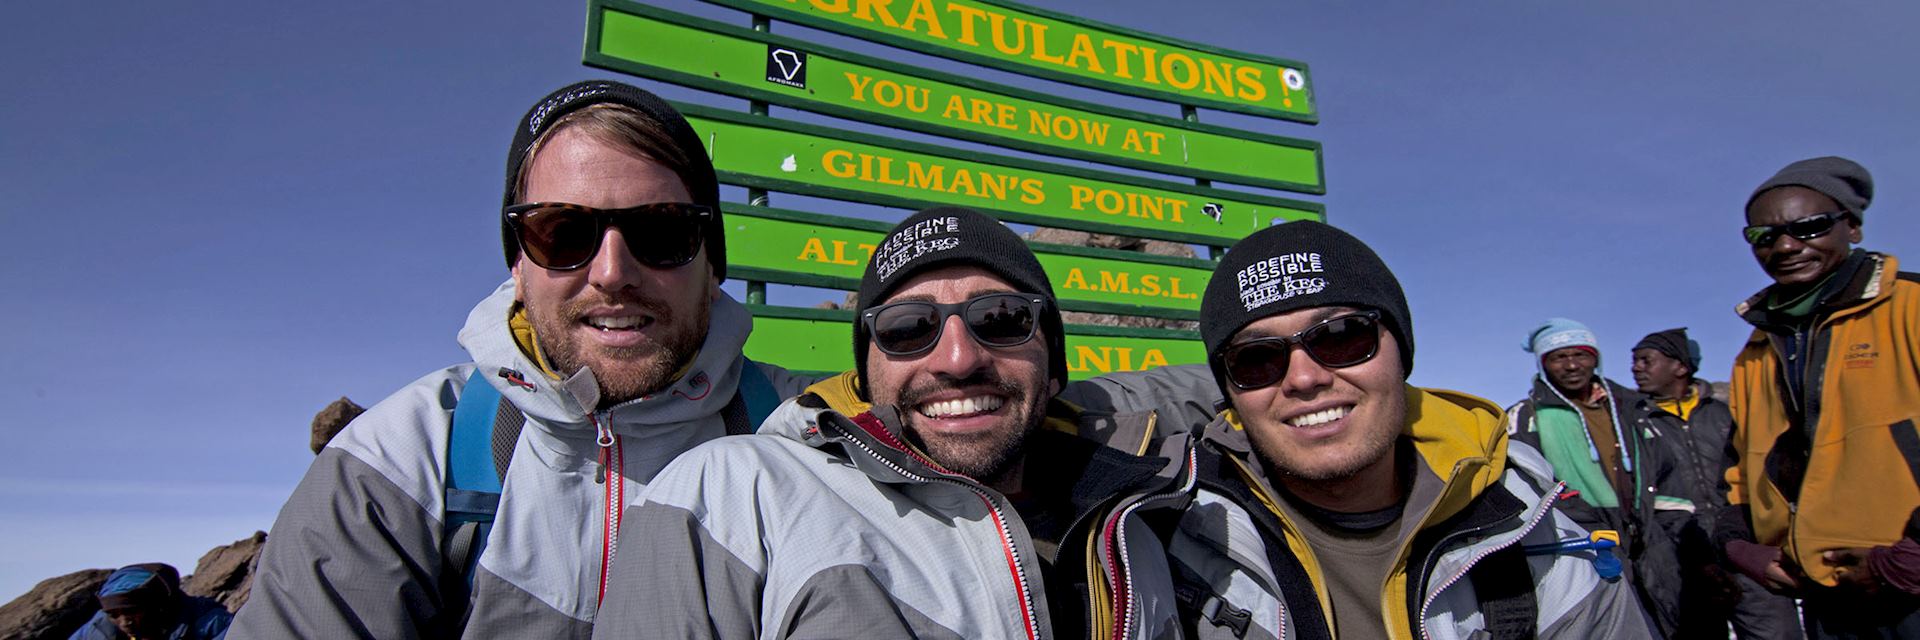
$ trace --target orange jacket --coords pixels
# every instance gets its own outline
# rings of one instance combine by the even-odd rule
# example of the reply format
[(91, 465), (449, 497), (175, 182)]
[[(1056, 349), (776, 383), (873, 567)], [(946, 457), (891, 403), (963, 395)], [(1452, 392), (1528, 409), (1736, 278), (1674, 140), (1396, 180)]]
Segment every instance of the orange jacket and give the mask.
[(1728, 446), (1737, 457), (1725, 475), (1731, 486), (1729, 503), (1749, 507), (1755, 542), (1782, 547), (1786, 561), (1796, 562), (1808, 577), (1824, 585), (1836, 585), (1832, 569), (1821, 562), (1822, 550), (1889, 545), (1899, 539), (1911, 513), (1920, 505), (1920, 433), (1913, 424), (1920, 419), (1920, 276), (1899, 273), (1896, 257), (1856, 251), (1861, 263), (1848, 280), (1826, 295), (1800, 357), (1806, 357), (1804, 413), (1814, 426), (1809, 447), (1807, 431), (1796, 428), (1780, 377), (1783, 353), (1791, 342), (1777, 332), (1793, 330), (1771, 322), (1759, 305), (1766, 291), (1740, 305), (1737, 311), (1757, 328), (1735, 360), (1729, 404), (1737, 425)]

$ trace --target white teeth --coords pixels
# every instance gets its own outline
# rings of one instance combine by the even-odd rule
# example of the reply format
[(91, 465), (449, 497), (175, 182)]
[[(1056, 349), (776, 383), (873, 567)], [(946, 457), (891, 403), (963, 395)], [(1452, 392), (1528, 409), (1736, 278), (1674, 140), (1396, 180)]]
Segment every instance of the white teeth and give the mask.
[(650, 323), (645, 316), (618, 316), (616, 317), (593, 317), (587, 318), (586, 322), (591, 326), (602, 329), (627, 329), (640, 327)]
[(1296, 417), (1287, 422), (1292, 426), (1298, 428), (1315, 426), (1333, 421), (1343, 417), (1351, 412), (1352, 406), (1342, 406), (1323, 410)]
[(977, 396), (951, 400), (931, 402), (921, 405), (918, 410), (922, 415), (931, 418), (942, 418), (988, 412), (998, 409), (1004, 402), (1002, 398), (991, 396)]

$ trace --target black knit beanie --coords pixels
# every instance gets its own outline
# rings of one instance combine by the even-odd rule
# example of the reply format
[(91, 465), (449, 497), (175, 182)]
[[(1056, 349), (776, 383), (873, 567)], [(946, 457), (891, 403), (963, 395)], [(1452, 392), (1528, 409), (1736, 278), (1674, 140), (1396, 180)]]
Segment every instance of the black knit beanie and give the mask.
[(936, 207), (915, 213), (888, 232), (874, 252), (861, 281), (854, 324), (853, 344), (861, 398), (870, 398), (865, 385), (867, 347), (870, 336), (861, 317), (871, 308), (885, 303), (893, 292), (920, 272), (951, 265), (976, 266), (1007, 281), (1019, 292), (1041, 296), (1048, 301), (1040, 322), (1047, 341), (1050, 377), (1065, 387), (1067, 375), (1061, 317), (1049, 278), (1029, 247), (1016, 233), (990, 216), (963, 207)]
[(1746, 203), (1748, 207), (1764, 192), (1783, 186), (1801, 186), (1818, 192), (1830, 198), (1858, 219), (1863, 221), (1864, 210), (1868, 207), (1873, 195), (1872, 177), (1867, 169), (1853, 161), (1835, 156), (1827, 156), (1798, 161), (1788, 165), (1757, 187)]
[[(507, 161), (503, 207), (514, 204), (517, 181), (530, 147), (546, 133), (563, 115), (597, 104), (610, 103), (632, 108), (654, 122), (686, 156), (690, 172), (679, 175), (694, 203), (712, 206), (715, 212), (705, 231), (706, 252), (717, 279), (725, 280), (726, 256), (717, 182), (711, 161), (699, 136), (681, 114), (661, 98), (645, 90), (619, 82), (604, 80), (592, 80), (577, 83), (558, 89), (532, 106), (520, 120), (514, 134)], [(519, 248), (503, 212), (501, 216), (501, 227), (507, 264), (510, 268), (519, 257)]]
[(1687, 364), (1697, 374), (1701, 359), (1699, 344), (1687, 336), (1686, 328), (1682, 327), (1649, 334), (1633, 347), (1631, 351), (1638, 351), (1642, 349), (1651, 349), (1673, 359)]
[(1394, 275), (1372, 249), (1348, 233), (1317, 221), (1296, 221), (1259, 230), (1234, 245), (1216, 267), (1202, 297), (1200, 329), (1211, 367), (1226, 393), (1219, 354), (1239, 330), (1263, 318), (1304, 308), (1346, 306), (1379, 311), (1386, 328), (1397, 338), (1403, 370), (1410, 375), (1413, 363), (1413, 342), (1406, 296)]

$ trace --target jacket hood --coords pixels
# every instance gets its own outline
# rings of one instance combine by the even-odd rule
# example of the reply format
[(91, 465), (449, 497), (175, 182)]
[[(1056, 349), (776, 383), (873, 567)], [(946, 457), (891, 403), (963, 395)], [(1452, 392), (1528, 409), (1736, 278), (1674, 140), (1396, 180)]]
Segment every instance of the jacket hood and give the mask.
[[(1443, 521), (1466, 507), (1468, 503), (1499, 481), (1507, 466), (1507, 434), (1504, 411), (1491, 401), (1464, 393), (1435, 389), (1424, 389), (1407, 385), (1407, 425), (1402, 433), (1412, 443), (1423, 464), (1444, 482), (1445, 486), (1435, 507), (1426, 519), (1429, 523)], [(1236, 411), (1228, 409), (1206, 429), (1203, 439), (1213, 442), (1250, 464), (1254, 460), (1251, 441)]]
[[(528, 423), (558, 430), (594, 430), (589, 415), (599, 405), (599, 385), (590, 369), (584, 368), (565, 379), (552, 379), (521, 349), (510, 328), (510, 317), (515, 308), (515, 283), (509, 278), (472, 309), (458, 339), (488, 381), (534, 421)], [(610, 420), (616, 431), (689, 422), (719, 414), (735, 394), (744, 360), (741, 351), (751, 330), (751, 318), (745, 308), (722, 291), (712, 301), (707, 334), (697, 356), (680, 378), (661, 392), (612, 407)]]

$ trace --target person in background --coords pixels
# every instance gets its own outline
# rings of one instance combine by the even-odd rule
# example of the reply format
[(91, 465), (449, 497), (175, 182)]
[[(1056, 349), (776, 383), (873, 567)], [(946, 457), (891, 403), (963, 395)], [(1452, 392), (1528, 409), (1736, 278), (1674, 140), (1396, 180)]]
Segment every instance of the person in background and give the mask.
[(1693, 615), (1682, 616), (1690, 624), (1681, 630), (1680, 637), (1695, 638), (1725, 637), (1730, 619), (1733, 631), (1744, 640), (1801, 637), (1797, 607), (1791, 599), (1768, 592), (1752, 579), (1723, 569), (1709, 540), (1716, 514), (1727, 504), (1721, 481), (1728, 462), (1723, 455), (1734, 424), (1726, 403), (1715, 399), (1709, 383), (1696, 377), (1701, 359), (1699, 344), (1688, 336), (1685, 327), (1650, 333), (1632, 348), (1632, 374), (1638, 390), (1653, 400), (1652, 420), (1673, 447), (1679, 481), (1665, 488), (1667, 492), (1689, 501), (1694, 506), (1693, 517), (1680, 522), (1681, 529), (1668, 531), (1679, 544), (1683, 583), (1682, 606)]
[(101, 610), (71, 635), (69, 640), (217, 640), (224, 637), (233, 617), (220, 603), (209, 598), (185, 595), (180, 588), (180, 579), (176, 569), (164, 563), (146, 563), (123, 567), (111, 573), (96, 594)]
[(1920, 429), (1920, 276), (1900, 271), (1897, 257), (1854, 247), (1863, 240), (1864, 214), (1874, 195), (1870, 172), (1851, 160), (1829, 156), (1793, 162), (1759, 185), (1746, 202), (1744, 236), (1758, 265), (1774, 282), (1738, 305), (1735, 312), (1755, 328), (1735, 360), (1728, 402), (1736, 426), (1728, 445), (1728, 508), (1716, 520), (1715, 539), (1729, 563), (1773, 592), (1800, 597), (1805, 631), (1812, 638), (1920, 638)]
[(1682, 581), (1676, 540), (1667, 532), (1681, 530), (1693, 512), (1691, 501), (1664, 493), (1661, 488), (1676, 481), (1675, 452), (1652, 424), (1653, 401), (1603, 376), (1597, 337), (1586, 325), (1566, 318), (1551, 318), (1529, 332), (1521, 347), (1534, 357), (1537, 368), (1528, 397), (1508, 407), (1509, 430), (1515, 439), (1539, 449), (1552, 466), (1554, 476), (1570, 488), (1555, 505), (1589, 531), (1616, 531), (1626, 559), (1625, 575), (1664, 636), (1673, 636), (1683, 628)]

